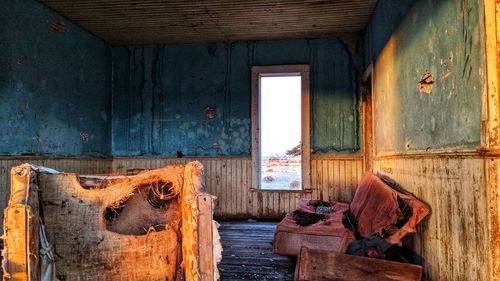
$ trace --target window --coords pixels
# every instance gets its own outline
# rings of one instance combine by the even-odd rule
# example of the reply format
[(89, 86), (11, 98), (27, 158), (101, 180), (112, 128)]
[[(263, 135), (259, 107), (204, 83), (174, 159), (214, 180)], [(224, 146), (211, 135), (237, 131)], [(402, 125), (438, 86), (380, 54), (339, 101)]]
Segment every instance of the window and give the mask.
[(309, 65), (286, 65), (284, 66), (257, 66), (252, 68), (252, 184), (254, 189), (269, 190), (301, 190), (310, 188), (310, 154)]

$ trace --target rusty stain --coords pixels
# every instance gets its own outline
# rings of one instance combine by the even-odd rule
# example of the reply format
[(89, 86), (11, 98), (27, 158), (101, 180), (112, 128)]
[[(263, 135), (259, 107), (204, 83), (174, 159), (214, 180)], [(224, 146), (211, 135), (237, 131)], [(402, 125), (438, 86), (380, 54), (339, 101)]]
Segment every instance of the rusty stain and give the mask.
[(51, 28), (55, 31), (60, 33), (64, 33), (68, 32), (68, 30), (66, 26), (63, 21), (57, 20), (52, 20), (48, 22), (49, 27)]
[(80, 138), (84, 141), (88, 141), (89, 138), (89, 134), (86, 132), (82, 131), (81, 133), (80, 131)]
[(418, 85), (419, 87), (419, 92), (424, 92), (428, 94), (430, 94), (432, 90), (435, 80), (435, 79), (432, 74), (427, 71), (425, 71), (423, 75), (420, 77)]
[(208, 119), (214, 119), (216, 115), (216, 111), (214, 106), (206, 106), (204, 109), (205, 112)]
[(393, 170), (389, 167), (382, 167), (380, 170), (386, 173), (393, 174)]
[(23, 56), (22, 56), (18, 58), (17, 59), (16, 63), (19, 65), (21, 65), (25, 63), (27, 59), (27, 56), (25, 55)]
[(498, 207), (499, 205), (499, 193), (498, 187), (500, 183), (500, 169), (499, 165), (500, 161), (496, 158), (491, 158), (491, 161), (487, 165), (487, 170), (486, 174), (490, 177), (487, 180), (488, 184), (487, 188), (489, 192), (489, 203), (490, 227), (491, 231), (490, 236), (490, 245), (492, 245), (491, 258), (493, 262), (493, 269), (492, 267), (493, 276), (498, 276), (498, 272), (500, 271), (500, 264), (498, 259), (500, 252), (500, 224), (499, 226), (500, 219), (499, 215), (500, 211)]
[[(419, 237), (415, 246), (427, 257), (433, 257), (434, 264), (451, 264), (462, 265), (462, 252), (452, 247), (440, 248), (440, 240), (454, 241), (458, 244), (466, 243), (473, 245), (467, 254), (468, 264), (456, 272), (443, 272), (430, 268), (426, 269), (426, 280), (437, 279), (433, 276), (446, 276), (446, 280), (491, 280), (486, 278), (487, 268), (481, 266), (481, 270), (470, 274), (472, 268), (479, 268), (477, 264), (484, 265), (484, 260), (488, 253), (487, 246), (498, 242), (498, 232), (494, 233), (494, 237), (490, 236), (488, 241), (488, 234), (482, 230), (488, 227), (485, 195), (484, 160), (478, 158), (457, 158), (449, 159), (428, 154), (423, 154), (422, 158), (416, 159), (411, 156), (407, 158), (396, 157), (391, 159), (378, 161), (377, 165), (383, 172), (389, 165), (394, 171), (394, 178), (403, 185), (411, 188), (410, 192), (417, 194), (431, 205), (437, 204), (441, 207), (436, 209), (436, 214), (443, 213), (450, 214), (446, 216), (431, 216), (428, 222), (429, 229), (418, 233)], [(496, 194), (492, 194), (490, 208), (498, 206)], [(460, 227), (460, 231), (453, 231), (445, 226), (454, 224)], [(462, 193), (463, 188), (469, 188), (470, 192)], [(498, 182), (490, 184), (497, 190)], [(497, 227), (498, 217), (495, 217), (494, 221)], [(434, 226), (440, 230), (431, 230)], [(467, 154), (460, 154), (464, 157)]]
[(488, 154), (489, 153), (489, 149), (484, 147), (478, 147), (476, 150), (479, 155), (484, 156)]

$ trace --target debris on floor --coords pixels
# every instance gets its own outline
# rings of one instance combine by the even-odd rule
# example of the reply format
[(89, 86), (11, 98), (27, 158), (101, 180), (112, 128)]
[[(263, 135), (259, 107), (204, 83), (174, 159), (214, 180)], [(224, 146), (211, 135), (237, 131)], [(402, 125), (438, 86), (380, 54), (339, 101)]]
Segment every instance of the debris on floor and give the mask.
[[(338, 257), (343, 260), (352, 260), (353, 255), (372, 258), (383, 259), (394, 256), (400, 261), (408, 262), (399, 251), (402, 240), (408, 234), (416, 232), (416, 227), (431, 211), (428, 205), (404, 189), (394, 181), (386, 176), (379, 174), (366, 173), (363, 177), (350, 204), (332, 203), (303, 199), (299, 200), (298, 209), (287, 215), (278, 225), (275, 233), (273, 249), (275, 253), (283, 255), (294, 255), (299, 256), (299, 263), (307, 263), (300, 254), (304, 251), (311, 254), (304, 255), (310, 258), (315, 255), (317, 251), (323, 251), (327, 253), (349, 253), (346, 258)], [(319, 270), (314, 264), (306, 270)], [(364, 263), (369, 270), (368, 262), (362, 259), (358, 261)], [(351, 269), (349, 264), (345, 262), (343, 266)], [(384, 261), (381, 260), (380, 268), (384, 268)], [(341, 271), (346, 268), (337, 268), (332, 270)], [(332, 208), (330, 212), (326, 212), (324, 208)], [(334, 274), (330, 278), (341, 278)], [(421, 266), (414, 265), (413, 268), (420, 267), (421, 273)], [(315, 279), (299, 279), (303, 280), (317, 280)], [(402, 269), (406, 264), (401, 263)], [(347, 278), (337, 280), (351, 280)], [(334, 258), (339, 256), (331, 254)]]

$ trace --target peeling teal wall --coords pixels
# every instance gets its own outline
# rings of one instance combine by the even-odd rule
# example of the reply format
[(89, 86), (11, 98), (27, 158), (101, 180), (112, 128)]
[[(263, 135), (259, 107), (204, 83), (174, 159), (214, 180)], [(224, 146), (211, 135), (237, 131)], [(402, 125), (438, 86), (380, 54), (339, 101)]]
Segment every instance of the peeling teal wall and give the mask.
[[(113, 48), (113, 156), (146, 155), (174, 156), (178, 150), (188, 156), (250, 155), (251, 148), (250, 81), (250, 67), (259, 65), (311, 64), (311, 82), (312, 148), (317, 153), (354, 152), (359, 150), (358, 97), (357, 78), (363, 57), (357, 54), (358, 44), (356, 39), (323, 38), (312, 40), (283, 40), (224, 43), (131, 46)], [(204, 111), (205, 106), (215, 106), (216, 118), (208, 119)]]
[[(439, 149), (469, 149), (477, 147), (480, 143), (482, 96), (485, 85), (484, 38), (482, 1), (450, 0), (435, 1), (431, 0), (419, 0), (413, 5), (392, 36), (394, 48), (382, 51), (383, 56), (393, 58), (377, 66), (375, 86), (377, 123), (376, 128), (376, 145), (379, 152), (393, 152), (416, 151)], [(368, 57), (377, 57), (380, 42), (375, 42), (379, 35), (376, 31), (388, 21), (375, 13), (369, 26), (365, 41), (371, 42), (373, 46), (368, 48)], [(431, 93), (419, 92), (418, 85), (420, 78), (428, 70), (436, 79)], [(394, 5), (389, 5), (390, 1), (382, 1), (376, 9), (376, 13), (382, 14), (388, 9), (394, 9)], [(382, 33), (380, 40), (386, 40)], [(389, 6), (380, 6), (384, 3)]]
[[(110, 155), (111, 103), (111, 50), (104, 42), (37, 2), (32, 0), (1, 0), (0, 9), (0, 155), (13, 155), (28, 154), (58, 156)], [(65, 24), (67, 32), (57, 32), (48, 25), (54, 19)]]

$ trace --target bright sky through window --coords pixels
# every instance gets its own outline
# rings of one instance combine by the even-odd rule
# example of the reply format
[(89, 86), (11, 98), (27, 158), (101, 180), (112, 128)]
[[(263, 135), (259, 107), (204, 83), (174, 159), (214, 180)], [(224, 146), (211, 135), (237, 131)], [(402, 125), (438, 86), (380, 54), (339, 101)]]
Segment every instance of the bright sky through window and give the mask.
[(302, 95), (301, 86), (301, 76), (264, 76), (260, 78), (260, 149), (261, 153), (260, 158), (260, 185), (262, 189), (279, 189), (283, 190), (292, 189), (300, 189), (302, 185), (301, 168), (301, 151), (300, 147), (301, 139), (301, 99)]
[(286, 151), (291, 149), (299, 144), (301, 140), (301, 76), (278, 76), (276, 77), (261, 77), (260, 105), (261, 123), (261, 153), (262, 157), (281, 156), (285, 155)]

